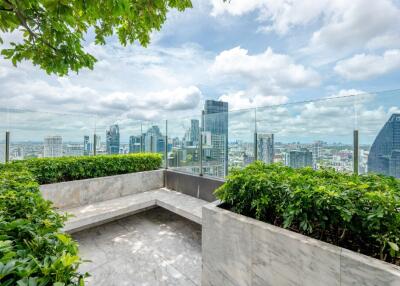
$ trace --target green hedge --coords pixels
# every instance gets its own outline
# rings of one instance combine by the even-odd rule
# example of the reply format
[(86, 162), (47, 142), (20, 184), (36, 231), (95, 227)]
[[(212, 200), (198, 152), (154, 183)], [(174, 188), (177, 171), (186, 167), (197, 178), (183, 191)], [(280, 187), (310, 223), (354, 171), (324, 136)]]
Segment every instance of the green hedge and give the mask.
[(0, 168), (0, 285), (4, 286), (13, 285), (23, 286), (28, 285), (80, 286), (85, 284), (83, 280), (86, 275), (79, 274), (77, 270), (81, 261), (79, 257), (77, 244), (66, 234), (62, 234), (57, 230), (61, 229), (66, 218), (56, 213), (52, 208), (50, 202), (44, 200), (40, 194), (39, 187), (32, 174), (22, 167), (11, 164)]
[(40, 184), (44, 184), (75, 180), (115, 175), (136, 172), (152, 170), (158, 169), (161, 165), (162, 159), (161, 155), (157, 154), (144, 153), (142, 154), (112, 155), (84, 156), (78, 157), (47, 158), (26, 160), (13, 162), (14, 165), (21, 165), (26, 166)]
[(216, 196), (224, 203), (225, 207), (235, 212), (282, 227), (343, 247), (389, 262), (400, 265), (400, 180), (390, 177), (371, 174), (358, 176), (350, 174), (340, 173), (330, 169), (326, 169), (315, 171), (310, 168), (294, 169), (277, 164), (267, 165), (260, 162), (256, 162), (241, 170), (235, 170), (228, 178), (226, 183), (216, 190)]

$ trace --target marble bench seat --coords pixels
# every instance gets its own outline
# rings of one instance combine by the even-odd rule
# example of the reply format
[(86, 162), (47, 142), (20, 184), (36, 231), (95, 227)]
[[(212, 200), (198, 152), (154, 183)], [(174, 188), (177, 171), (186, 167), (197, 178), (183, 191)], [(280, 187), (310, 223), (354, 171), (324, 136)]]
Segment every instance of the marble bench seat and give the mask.
[(199, 224), (202, 224), (202, 207), (209, 202), (174, 191), (169, 190), (165, 188), (155, 190), (148, 191), (131, 195), (78, 207), (60, 210), (60, 212), (72, 215), (67, 221), (63, 230), (68, 233), (72, 233), (127, 216), (152, 208), (159, 206), (186, 218)]

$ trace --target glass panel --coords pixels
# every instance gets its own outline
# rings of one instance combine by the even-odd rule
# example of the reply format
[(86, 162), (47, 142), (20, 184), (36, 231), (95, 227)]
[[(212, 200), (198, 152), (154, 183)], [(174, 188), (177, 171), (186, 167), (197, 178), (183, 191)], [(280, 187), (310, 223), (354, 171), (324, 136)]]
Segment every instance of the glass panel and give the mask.
[(361, 173), (373, 172), (400, 178), (400, 90), (390, 91), (366, 94), (356, 96), (357, 127), (359, 131), (360, 144), (359, 171)]
[(0, 108), (0, 163), (4, 163), (5, 161), (5, 143), (6, 131), (8, 130), (9, 126), (8, 127), (9, 118), (9, 114), (7, 109), (5, 108)]
[(31, 158), (72, 156), (81, 156), (88, 153), (88, 148), (90, 148), (91, 140), (90, 135), (93, 131), (93, 118), (89, 116), (78, 114), (64, 114), (44, 112), (38, 112), (26, 110), (10, 110), (10, 130), (11, 134), (10, 155), (10, 160), (19, 160)]
[(247, 110), (242, 110), (229, 112), (228, 121), (228, 171), (234, 168), (242, 168), (255, 160), (254, 148), (255, 130), (255, 109), (249, 109)]
[[(229, 126), (228, 121), (229, 116), (227, 112), (211, 113), (207, 114), (207, 110), (204, 119), (204, 129), (202, 133), (203, 143), (202, 141), (203, 153), (203, 173), (206, 175), (221, 177), (221, 178), (225, 177), (228, 171), (228, 130)], [(209, 113), (214, 111), (210, 108)], [(214, 101), (211, 103), (219, 103)]]
[(353, 169), (353, 155), (352, 138), (354, 126), (354, 97), (340, 97), (308, 102), (290, 104), (257, 109), (257, 120), (259, 159), (267, 163), (278, 162), (296, 168), (309, 166), (318, 169), (322, 167), (332, 167), (339, 171), (351, 172)]
[(168, 160), (169, 168), (193, 174), (200, 174), (200, 134), (201, 116), (194, 116), (190, 118), (171, 120), (168, 121)]

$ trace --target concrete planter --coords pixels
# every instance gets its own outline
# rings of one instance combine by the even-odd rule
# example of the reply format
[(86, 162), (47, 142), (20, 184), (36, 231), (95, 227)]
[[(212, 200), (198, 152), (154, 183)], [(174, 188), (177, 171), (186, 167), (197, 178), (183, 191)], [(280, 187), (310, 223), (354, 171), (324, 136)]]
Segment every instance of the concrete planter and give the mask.
[(138, 193), (161, 188), (164, 186), (164, 170), (156, 170), (154, 171), (148, 171), (105, 177), (50, 184), (40, 186), (40, 189), (44, 198), (53, 202), (54, 206), (58, 208), (71, 208), (81, 206), (113, 199)]
[(203, 262), (202, 285), (240, 285), (287, 286), (285, 285), (312, 286), (320, 285), (327, 286), (361, 285), (376, 286), (400, 286), (400, 267), (363, 255), (290, 231), (219, 208), (214, 203), (203, 207), (202, 221), (202, 254)]

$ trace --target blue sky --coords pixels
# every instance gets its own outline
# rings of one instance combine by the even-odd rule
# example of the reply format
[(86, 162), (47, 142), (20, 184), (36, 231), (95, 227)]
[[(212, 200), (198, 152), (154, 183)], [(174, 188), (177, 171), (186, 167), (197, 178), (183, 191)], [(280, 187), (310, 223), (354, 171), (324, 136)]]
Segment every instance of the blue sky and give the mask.
[[(191, 117), (199, 112), (205, 99), (219, 99), (228, 101), (231, 109), (237, 109), (271, 105), (326, 97), (396, 89), (400, 87), (400, 5), (398, 0), (382, 0), (378, 1), (360, 0), (347, 1), (343, 0), (298, 1), (292, 0), (233, 0), (225, 4), (221, 0), (195, 0), (193, 8), (181, 13), (171, 10), (167, 21), (161, 31), (153, 33), (151, 46), (144, 48), (137, 45), (121, 47), (115, 38), (109, 38), (106, 46), (95, 46), (92, 41), (93, 35), (89, 33), (84, 46), (99, 59), (93, 71), (84, 70), (79, 73), (62, 78), (47, 75), (29, 63), (23, 63), (16, 69), (3, 59), (0, 64), (0, 104), (4, 107), (33, 109), (43, 111), (86, 114), (83, 121), (93, 122), (93, 114), (97, 114), (98, 125), (107, 126), (110, 122), (117, 121), (121, 124), (135, 120), (147, 120), (158, 121), (165, 118)], [(18, 34), (5, 36), (6, 40), (18, 39)], [(376, 97), (374, 107), (378, 107), (380, 99)], [(386, 109), (382, 120), (388, 116)]]

